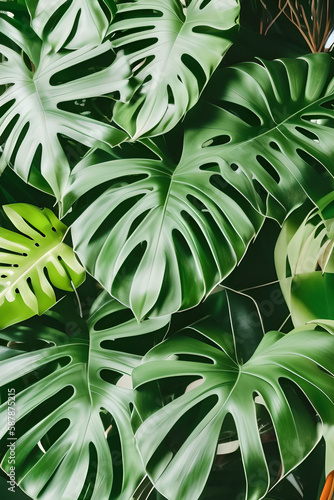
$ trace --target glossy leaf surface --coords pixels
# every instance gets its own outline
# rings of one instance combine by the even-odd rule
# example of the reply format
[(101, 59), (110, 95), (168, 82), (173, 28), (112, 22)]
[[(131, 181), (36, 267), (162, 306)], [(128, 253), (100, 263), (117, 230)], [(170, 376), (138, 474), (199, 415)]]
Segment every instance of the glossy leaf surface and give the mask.
[(176, 0), (159, 1), (153, 0), (137, 0), (118, 4), (118, 13), (110, 29), (114, 37), (112, 41), (115, 48), (124, 50), (128, 60), (134, 70), (135, 77), (140, 86), (129, 103), (116, 105), (114, 119), (122, 127), (134, 138), (164, 133), (177, 124), (191, 107), (197, 102), (202, 90), (231, 44), (236, 30), (239, 11), (238, 0), (226, 0), (222, 2), (215, 0), (191, 0), (186, 4)]
[[(144, 474), (136, 448), (130, 422), (131, 386), (119, 382), (125, 378), (129, 379), (133, 368), (140, 362), (141, 356), (126, 351), (127, 342), (139, 342), (134, 337), (165, 329), (169, 318), (161, 318), (138, 325), (132, 314), (121, 305), (103, 293), (93, 305), (87, 324), (83, 321), (67, 303), (65, 315), (61, 312), (51, 311), (37, 322), (9, 329), (0, 334), (0, 338), (9, 341), (9, 347), (0, 346), (2, 378), (1, 383), (7, 396), (7, 388), (15, 387), (16, 419), (15, 431), (16, 467), (16, 478), (20, 485), (31, 497), (43, 500), (84, 498), (88, 495), (93, 500), (129, 500)], [(7, 432), (7, 400), (0, 407), (1, 437)], [(8, 455), (4, 455), (1, 466), (8, 472)]]
[(102, 55), (108, 58), (113, 57), (110, 42), (94, 47), (85, 47), (74, 52), (62, 53), (53, 53), (49, 44), (43, 44), (31, 30), (20, 31), (20, 25), (10, 20), (0, 19), (0, 30), (8, 39), (0, 47), (0, 51), (6, 58), (0, 65), (0, 85), (6, 86), (0, 98), (0, 134), (5, 140), (0, 165), (0, 173), (11, 160), (15, 170), (24, 180), (28, 182), (33, 160), (37, 163), (39, 169), (59, 200), (70, 171), (68, 157), (71, 149), (64, 151), (59, 136), (65, 136), (87, 146), (96, 146), (111, 150), (110, 146), (120, 142), (126, 138), (126, 134), (112, 126), (86, 116), (73, 113), (62, 108), (64, 103), (119, 91), (126, 96), (129, 91), (127, 78), (129, 71), (125, 61), (121, 59), (105, 68), (92, 74), (85, 74), (81, 78), (78, 72), (81, 65)]
[[(310, 198), (318, 201), (331, 190), (332, 176), (324, 169), (320, 178), (318, 164), (312, 166), (303, 157), (304, 153), (330, 166), (333, 111), (331, 107), (334, 92), (332, 59), (327, 54), (316, 54), (293, 61), (288, 60), (265, 63), (247, 63), (223, 70), (215, 76), (214, 83), (186, 120), (182, 154), (177, 164), (170, 160), (172, 149), (165, 156), (153, 141), (145, 141), (160, 157), (156, 160), (144, 152), (140, 157), (101, 163), (92, 154), (74, 169), (72, 183), (65, 203), (67, 207), (93, 187), (103, 185), (104, 191), (73, 225), (73, 236), (76, 248), (87, 269), (117, 298), (132, 308), (138, 318), (151, 314), (166, 314), (198, 304), (207, 293), (230, 272), (243, 255), (249, 242), (257, 232), (263, 220), (257, 212), (282, 220), (305, 200), (305, 191)], [(321, 68), (321, 79), (312, 78)]]
[(185, 140), (184, 157), (191, 159), (195, 165), (205, 157), (207, 162), (218, 162), (225, 181), (238, 190), (262, 212), (282, 221), (290, 211), (298, 206), (305, 193), (316, 203), (324, 196), (333, 190), (332, 149), (332, 139), (334, 119), (334, 63), (330, 55), (322, 53), (308, 55), (295, 59), (249, 62), (230, 67), (217, 72), (197, 107), (190, 112), (186, 121), (187, 130)]
[[(230, 310), (230, 328), (226, 329), (210, 318), (185, 328), (151, 350), (133, 373), (134, 386), (136, 390), (135, 405), (143, 423), (136, 432), (137, 443), (147, 471), (156, 488), (170, 500), (179, 499), (187, 500), (199, 498), (210, 472), (223, 426), (233, 418), (243, 462), (246, 481), (245, 499), (258, 500), (265, 497), (270, 485), (269, 467), (260, 437), (260, 430), (257, 417), (259, 405), (265, 408), (274, 428), (282, 463), (281, 476), (285, 475), (299, 464), (310, 452), (319, 440), (317, 416), (325, 423), (333, 422), (333, 403), (334, 393), (332, 355), (334, 344), (334, 337), (325, 330), (316, 331), (311, 327), (293, 331), (288, 334), (271, 331), (266, 334), (251, 357), (245, 361), (240, 356), (239, 344), (253, 319), (238, 324), (238, 318)], [(157, 404), (159, 391), (166, 391), (177, 383), (177, 396), (161, 404)], [(314, 407), (312, 411), (307, 399)]]
[(162, 155), (160, 159), (141, 158), (114, 160), (95, 164), (96, 155), (87, 156), (73, 171), (74, 182), (65, 201), (65, 206), (96, 186), (104, 183), (107, 188), (72, 225), (72, 235), (76, 250), (87, 269), (110, 293), (123, 303), (129, 305), (139, 319), (149, 315), (164, 315), (196, 305), (230, 272), (244, 253), (250, 241), (258, 231), (263, 219), (237, 191), (225, 190), (226, 185), (219, 173), (201, 168), (202, 164), (193, 162), (192, 158), (184, 157), (177, 166)]
[(71, 248), (63, 242), (67, 227), (57, 219), (51, 210), (47, 209), (41, 210), (34, 206), (26, 204), (11, 204), (3, 207), (6, 214), (16, 228), (18, 233), (4, 228), (0, 228), (0, 328), (22, 321), (36, 314), (41, 314), (56, 303), (56, 298), (53, 287), (68, 291), (73, 291), (73, 287), (79, 286), (85, 279), (85, 272)]
[(110, 23), (112, 17), (116, 10), (116, 5), (114, 0), (103, 0), (104, 9), (99, 2), (92, 0), (73, 0), (71, 3), (66, 0), (28, 0), (26, 1), (32, 20), (32, 26), (34, 30), (43, 40), (47, 40), (50, 45), (57, 51), (66, 45), (66, 49), (77, 49), (84, 46), (97, 45), (102, 42)]

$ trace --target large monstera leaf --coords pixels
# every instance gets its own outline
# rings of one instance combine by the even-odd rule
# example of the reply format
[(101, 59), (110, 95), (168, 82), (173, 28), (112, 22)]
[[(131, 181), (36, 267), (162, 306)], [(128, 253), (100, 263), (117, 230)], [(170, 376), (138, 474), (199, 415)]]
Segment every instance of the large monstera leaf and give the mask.
[[(286, 334), (274, 331), (266, 333), (251, 357), (244, 357), (241, 348), (255, 326), (252, 310), (249, 318), (245, 314), (241, 322), (236, 310), (223, 308), (221, 314), (226, 324), (208, 318), (175, 332), (172, 336), (152, 349), (132, 372), (135, 391), (135, 405), (140, 425), (136, 425), (136, 441), (149, 477), (161, 494), (169, 500), (195, 500), (200, 498), (218, 451), (217, 446), (227, 429), (234, 429), (243, 464), (246, 483), (242, 498), (246, 500), (261, 500), (272, 485), (271, 468), (261, 435), (259, 412), (265, 412), (273, 427), (273, 439), (277, 442), (280, 467), (275, 471), (280, 473), (274, 482), (286, 475), (308, 455), (320, 439), (319, 420), (327, 425), (334, 420), (334, 395), (333, 360), (334, 337), (324, 328), (304, 327)], [(230, 474), (226, 477), (221, 470), (221, 482), (230, 481)], [(171, 387), (177, 390), (173, 397), (170, 393)], [(231, 498), (240, 492), (230, 493)]]
[(28, 181), (33, 160), (37, 163), (42, 174), (58, 199), (69, 174), (69, 164), (66, 152), (61, 145), (60, 136), (65, 136), (85, 145), (110, 149), (113, 145), (125, 139), (125, 134), (108, 123), (104, 123), (86, 116), (73, 113), (62, 108), (65, 103), (119, 91), (124, 96), (127, 92), (128, 85), (127, 81), (128, 71), (125, 61), (121, 59), (99, 71), (80, 77), (80, 65), (88, 63), (94, 64), (94, 59), (99, 56), (112, 57), (110, 42), (106, 42), (98, 47), (90, 48), (85, 47), (76, 51), (67, 53), (54, 53), (48, 44), (43, 44), (33, 32), (20, 31), (13, 21), (0, 18), (0, 31), (7, 37), (0, 47), (0, 51), (5, 59), (0, 65), (0, 84), (7, 87), (0, 97), (0, 134), (5, 142), (0, 163), (0, 173), (11, 160), (14, 168), (24, 180)]
[[(144, 474), (135, 444), (130, 422), (130, 406), (132, 402), (132, 388), (120, 380), (129, 379), (133, 368), (141, 361), (141, 356), (129, 352), (128, 345), (130, 340), (132, 347), (131, 352), (136, 352), (134, 346), (141, 343), (140, 336), (166, 328), (168, 318), (149, 320), (139, 325), (131, 313), (124, 307), (103, 293), (94, 303), (87, 324), (75, 312), (74, 306), (65, 305), (65, 311), (51, 310), (37, 322), (29, 323), (1, 332), (0, 338), (8, 342), (9, 347), (0, 347), (2, 376), (1, 383), (5, 400), (0, 407), (1, 436), (7, 438), (7, 387), (16, 391), (15, 462), (16, 481), (29, 496), (43, 500), (62, 499), (81, 500), (88, 497), (94, 500), (129, 500)], [(2, 457), (2, 468), (9, 473), (8, 453)]]
[(297, 207), (303, 195), (303, 191), (316, 202), (333, 189), (333, 177), (326, 169), (333, 173), (332, 139), (334, 122), (334, 62), (330, 55), (322, 53), (309, 55), (295, 59), (285, 59), (268, 62), (263, 61), (243, 63), (217, 72), (201, 102), (188, 116), (184, 155), (196, 165), (210, 160), (218, 162), (225, 180), (241, 192), (260, 210), (277, 219), (283, 220), (291, 209)]
[(101, 163), (92, 155), (84, 160), (74, 171), (66, 205), (70, 204), (93, 187), (101, 185), (105, 190), (73, 225), (73, 236), (76, 248), (87, 269), (117, 298), (132, 308), (138, 318), (151, 314), (164, 314), (196, 305), (221, 280), (232, 270), (260, 226), (259, 212), (281, 221), (305, 200), (305, 193), (317, 202), (334, 187), (332, 176), (321, 164), (331, 167), (334, 88), (334, 64), (329, 54), (316, 54), (295, 60), (285, 60), (266, 63), (245, 63), (219, 72), (196, 108), (190, 111), (186, 120), (182, 155), (178, 163), (172, 162), (174, 144), (169, 144), (170, 151), (164, 157), (152, 141), (146, 141), (161, 158), (156, 159), (143, 152), (138, 157)]
[(56, 297), (53, 286), (67, 291), (71, 291), (85, 280), (85, 271), (78, 261), (72, 249), (63, 242), (67, 228), (63, 223), (58, 220), (51, 210), (47, 209), (41, 210), (34, 206), (22, 203), (8, 205), (3, 207), (7, 216), (19, 232), (14, 232), (4, 228), (0, 228), (0, 328), (22, 321), (36, 314), (41, 314), (56, 303)]
[(334, 219), (324, 220), (319, 211), (312, 210), (304, 219), (300, 220), (303, 213), (301, 209), (289, 217), (284, 224), (275, 248), (275, 262), (277, 274), (284, 297), (290, 311), (293, 324), (297, 327), (318, 318), (334, 320), (334, 297), (333, 293), (334, 277), (334, 263), (333, 250), (334, 240), (333, 225)]
[(237, 25), (237, 19), (239, 12), (239, 0), (191, 0), (185, 3), (178, 0), (157, 1), (153, 0), (136, 0), (119, 4), (118, 13), (109, 31), (114, 35), (113, 41), (114, 48), (124, 50), (139, 82), (139, 88), (129, 103), (116, 105), (114, 119), (121, 126), (135, 139), (141, 136), (155, 135), (172, 129), (193, 105), (197, 102), (202, 90), (231, 44)]
[(103, 183), (107, 188), (74, 222), (71, 229), (76, 251), (89, 272), (115, 297), (123, 303), (130, 306), (138, 319), (151, 315), (163, 315), (197, 305), (234, 267), (259, 229), (263, 219), (237, 191), (225, 191), (225, 185), (219, 173), (206, 170), (186, 159), (176, 166), (164, 156), (159, 159), (141, 158), (115, 160), (98, 163), (95, 154), (90, 154), (73, 170), (73, 183), (64, 201), (66, 207), (89, 190)]
[(83, 1), (77, 0), (70, 2), (66, 0), (27, 0), (27, 4), (32, 20), (32, 26), (34, 30), (43, 40), (47, 40), (56, 52), (64, 46), (68, 49), (76, 49), (90, 45), (95, 46), (102, 42), (110, 23), (110, 21), (116, 10), (116, 5), (114, 0), (102, 0), (102, 3), (92, 0), (87, 0)]

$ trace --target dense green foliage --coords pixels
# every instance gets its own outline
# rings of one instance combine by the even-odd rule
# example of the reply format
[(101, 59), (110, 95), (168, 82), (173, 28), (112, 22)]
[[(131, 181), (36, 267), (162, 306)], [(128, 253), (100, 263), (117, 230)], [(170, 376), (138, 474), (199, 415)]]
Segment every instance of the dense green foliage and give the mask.
[(36, 500), (319, 500), (326, 476), (334, 467), (334, 195), (334, 62), (327, 42), (334, 25), (331, 0), (307, 0), (303, 2), (216, 0), (58, 0), (10, 0), (0, 2), (0, 404), (0, 451), (3, 487)]

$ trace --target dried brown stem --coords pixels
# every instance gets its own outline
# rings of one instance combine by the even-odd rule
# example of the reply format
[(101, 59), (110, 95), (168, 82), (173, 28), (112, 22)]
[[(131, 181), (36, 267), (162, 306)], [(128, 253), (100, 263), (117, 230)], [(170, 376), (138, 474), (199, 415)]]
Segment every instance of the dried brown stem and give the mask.
[[(264, 33), (266, 35), (272, 26), (283, 13), (298, 30), (303, 37), (312, 52), (320, 52), (325, 50), (325, 45), (334, 27), (334, 8), (330, 5), (333, 0), (279, 0), (278, 4), (279, 10), (278, 14), (275, 16), (267, 27)], [(263, 32), (263, 23), (260, 28)], [(262, 5), (265, 5), (263, 1), (260, 0)]]

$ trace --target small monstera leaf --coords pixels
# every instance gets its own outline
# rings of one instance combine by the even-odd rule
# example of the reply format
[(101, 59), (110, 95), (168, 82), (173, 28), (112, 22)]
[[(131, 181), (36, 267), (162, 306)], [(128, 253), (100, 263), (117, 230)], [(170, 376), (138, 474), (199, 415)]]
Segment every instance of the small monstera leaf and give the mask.
[(119, 3), (117, 15), (109, 30), (114, 36), (112, 41), (115, 48), (124, 50), (139, 82), (139, 88), (129, 103), (116, 105), (114, 119), (122, 127), (135, 139), (141, 136), (156, 135), (173, 128), (187, 112), (198, 100), (202, 90), (231, 44), (237, 25), (239, 10), (239, 0), (191, 0), (187, 3), (176, 0), (159, 1), (155, 0), (137, 0)]
[[(334, 421), (334, 389), (333, 360), (334, 336), (322, 328), (304, 327), (286, 334), (275, 331), (267, 332), (250, 358), (241, 356), (239, 347), (246, 338), (249, 327), (253, 329), (254, 315), (244, 316), (242, 323), (236, 314), (226, 308), (221, 311), (226, 323), (230, 322), (229, 327), (208, 318), (184, 328), (148, 352), (143, 361), (133, 372), (133, 382), (135, 390), (135, 407), (142, 422), (136, 433), (136, 441), (149, 477), (157, 489), (169, 500), (195, 500), (199, 498), (206, 483), (215, 458), (220, 437), (226, 427), (234, 424), (244, 468), (246, 486), (242, 498), (249, 500), (259, 500), (264, 498), (271, 484), (270, 465), (266, 460), (258, 417), (258, 406), (264, 409), (272, 423), (281, 461), (281, 478), (286, 475), (306, 457), (321, 438), (319, 431), (319, 417), (325, 425)], [(173, 398), (169, 393), (171, 387), (177, 388)], [(225, 477), (222, 470), (221, 480), (229, 481), (231, 477)], [(229, 496), (234, 499), (236, 493)]]
[(26, 204), (11, 204), (3, 207), (5, 213), (19, 232), (14, 232), (4, 228), (0, 228), (0, 328), (22, 321), (36, 314), (41, 314), (56, 303), (56, 297), (52, 286), (68, 291), (73, 291), (73, 287), (79, 286), (85, 280), (85, 271), (78, 261), (72, 249), (63, 242), (67, 227), (57, 219), (51, 210), (47, 209), (41, 210), (34, 206)]
[(199, 105), (191, 111), (186, 119), (187, 134), (185, 140), (184, 156), (196, 166), (205, 162), (218, 162), (225, 181), (239, 191), (261, 211), (274, 218), (283, 221), (289, 211), (298, 206), (305, 192), (316, 203), (324, 196), (333, 190), (332, 141), (334, 118), (334, 61), (330, 55), (322, 53), (308, 55), (295, 59), (284, 59), (267, 62), (263, 61), (243, 63), (217, 71)]
[(5, 38), (0, 50), (5, 59), (0, 65), (0, 84), (7, 87), (0, 97), (0, 135), (4, 144), (0, 165), (0, 173), (11, 160), (14, 169), (25, 181), (29, 180), (33, 161), (51, 187), (58, 200), (67, 180), (70, 168), (66, 153), (61, 145), (60, 136), (65, 136), (85, 145), (111, 149), (111, 145), (118, 143), (126, 138), (126, 134), (111, 125), (84, 115), (71, 112), (63, 108), (64, 103), (119, 91), (124, 95), (128, 86), (126, 77), (129, 75), (127, 65), (120, 59), (102, 70), (79, 77), (83, 66), (89, 61), (88, 67), (94, 63), (94, 59), (102, 55), (108, 58), (112, 55), (110, 42), (106, 42), (98, 47), (90, 48), (85, 47), (74, 52), (62, 53), (53, 53), (49, 44), (43, 44), (33, 32), (19, 31), (20, 26), (13, 21), (0, 18), (0, 29)]
[[(131, 385), (123, 382), (130, 380), (132, 369), (141, 361), (141, 356), (134, 353), (141, 344), (143, 335), (166, 329), (168, 318), (162, 318), (146, 321), (139, 325), (129, 310), (103, 293), (94, 303), (87, 322), (75, 315), (75, 307), (64, 304), (65, 311), (54, 309), (37, 320), (1, 332), (0, 337), (9, 343), (9, 347), (0, 347), (1, 357), (0, 365), (2, 373), (1, 384), (7, 396), (7, 387), (15, 390), (16, 406), (15, 444), (16, 458), (15, 468), (16, 480), (22, 489), (34, 499), (49, 500), (57, 498), (76, 500), (87, 498), (88, 493), (91, 500), (129, 500), (144, 474), (136, 447), (130, 421), (130, 406), (133, 402)], [(0, 407), (1, 436), (12, 437), (6, 434), (8, 405), (6, 400)], [(6, 453), (2, 458), (2, 468), (8, 473), (11, 467)]]
[(334, 320), (334, 264), (333, 247), (334, 243), (332, 231), (334, 219), (324, 220), (320, 211), (313, 210), (301, 221), (302, 210), (294, 213), (287, 219), (283, 226), (275, 248), (275, 261), (276, 271), (285, 300), (289, 308), (293, 323), (296, 327), (318, 318)]
[(237, 191), (225, 191), (226, 186), (218, 172), (205, 170), (184, 159), (176, 166), (164, 156), (154, 159), (148, 157), (114, 160), (97, 163), (99, 157), (93, 153), (85, 157), (73, 171), (73, 183), (64, 201), (66, 207), (86, 192), (102, 183), (107, 188), (75, 221), (71, 228), (76, 251), (89, 272), (115, 297), (123, 303), (129, 305), (138, 319), (153, 315), (168, 314), (197, 305), (235, 266), (245, 252), (249, 243), (259, 229), (263, 219)]
[(56, 52), (64, 46), (68, 49), (76, 49), (90, 45), (94, 46), (98, 45), (102, 42), (116, 9), (115, 0), (103, 0), (100, 2), (92, 0), (86, 0), (83, 2), (79, 0), (74, 0), (71, 2), (64, 0), (28, 0), (26, 1), (32, 20), (31, 24), (34, 30), (43, 40), (47, 40)]

